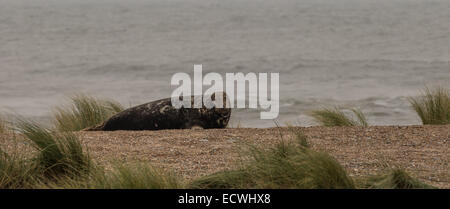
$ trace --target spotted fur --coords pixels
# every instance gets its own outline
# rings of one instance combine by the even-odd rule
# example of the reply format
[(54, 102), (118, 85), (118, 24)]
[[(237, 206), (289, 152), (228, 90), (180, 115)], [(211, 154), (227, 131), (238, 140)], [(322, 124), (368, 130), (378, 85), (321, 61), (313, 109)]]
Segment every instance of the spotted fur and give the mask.
[[(86, 130), (89, 131), (103, 131), (126, 130), (150, 130), (173, 129), (181, 129), (202, 128), (206, 129), (219, 128), (225, 128), (228, 124), (231, 114), (231, 108), (218, 108), (214, 107), (209, 109), (204, 106), (201, 108), (183, 108), (177, 109), (172, 106), (171, 98), (167, 98), (133, 107), (128, 109), (113, 116), (101, 125)], [(191, 96), (192, 105), (193, 104), (195, 97)], [(226, 104), (226, 96), (224, 93), (224, 104)], [(213, 101), (215, 98), (214, 94), (211, 97)]]

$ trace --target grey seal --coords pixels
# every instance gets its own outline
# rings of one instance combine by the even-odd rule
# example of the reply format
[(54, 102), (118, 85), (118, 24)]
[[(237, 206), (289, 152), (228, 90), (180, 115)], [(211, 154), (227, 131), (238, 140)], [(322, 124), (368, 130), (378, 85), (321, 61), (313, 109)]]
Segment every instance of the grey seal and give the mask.
[[(151, 102), (127, 109), (113, 116), (100, 125), (85, 129), (85, 131), (104, 131), (127, 130), (151, 130), (174, 129), (182, 129), (201, 128), (205, 129), (224, 128), (227, 126), (231, 115), (231, 108), (227, 108), (227, 97), (224, 93), (224, 107), (216, 108), (215, 105), (211, 108), (207, 108), (203, 103), (200, 108), (186, 108), (182, 107), (178, 109), (173, 106), (171, 98), (163, 99)], [(203, 96), (191, 96), (192, 107), (196, 97), (202, 97), (203, 102)], [(211, 98), (210, 102), (214, 101), (216, 93), (208, 96), (212, 97)]]

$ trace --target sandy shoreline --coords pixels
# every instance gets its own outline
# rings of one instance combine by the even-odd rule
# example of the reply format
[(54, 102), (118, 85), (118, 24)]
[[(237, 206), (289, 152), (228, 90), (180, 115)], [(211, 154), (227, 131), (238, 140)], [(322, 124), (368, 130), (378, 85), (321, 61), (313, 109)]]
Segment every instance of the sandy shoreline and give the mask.
[[(232, 128), (230, 129), (192, 130), (134, 131), (99, 132), (77, 132), (81, 140), (87, 147), (92, 157), (101, 164), (108, 165), (117, 160), (130, 162), (143, 160), (148, 161), (157, 166), (172, 170), (188, 179), (193, 178), (235, 166), (240, 159), (239, 152), (245, 143), (252, 144), (263, 147), (271, 147), (280, 141), (280, 132), (286, 140), (295, 133), (287, 128), (269, 128), (265, 129), (249, 128)], [(442, 188), (450, 188), (450, 155), (449, 151), (450, 125), (442, 126), (375, 126), (367, 128), (355, 127), (296, 127), (295, 130), (300, 130), (306, 135), (313, 149), (326, 151), (336, 158), (346, 169), (353, 176), (376, 174), (389, 167), (399, 167), (405, 169), (414, 176), (432, 185)], [(0, 135), (0, 144), (7, 149), (14, 147), (10, 135)], [(20, 150), (27, 149), (20, 138), (18, 139)]]

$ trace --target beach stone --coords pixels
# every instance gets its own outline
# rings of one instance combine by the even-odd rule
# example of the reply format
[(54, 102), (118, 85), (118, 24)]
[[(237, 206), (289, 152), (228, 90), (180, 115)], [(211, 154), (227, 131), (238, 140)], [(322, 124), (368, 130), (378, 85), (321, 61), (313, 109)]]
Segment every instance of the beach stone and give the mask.
[[(222, 108), (216, 108), (213, 104), (213, 108), (207, 108), (203, 104), (201, 108), (183, 108), (177, 109), (172, 105), (171, 98), (166, 98), (127, 109), (113, 116), (103, 123), (95, 127), (85, 129), (85, 131), (104, 131), (127, 130), (151, 130), (174, 129), (196, 129), (201, 128), (206, 129), (221, 128), (225, 128), (228, 124), (231, 114), (231, 109), (226, 106)], [(193, 106), (196, 97), (203, 97), (201, 96), (191, 96), (191, 101)], [(226, 94), (224, 94), (224, 104), (228, 104)], [(211, 103), (215, 98), (215, 94), (209, 95), (211, 98)]]

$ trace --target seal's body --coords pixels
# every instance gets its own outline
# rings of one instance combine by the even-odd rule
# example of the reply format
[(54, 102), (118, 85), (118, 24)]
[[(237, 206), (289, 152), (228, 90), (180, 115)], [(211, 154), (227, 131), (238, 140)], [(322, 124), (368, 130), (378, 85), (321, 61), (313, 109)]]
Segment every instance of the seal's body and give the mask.
[[(166, 98), (127, 109), (115, 115), (99, 126), (87, 129), (87, 131), (103, 131), (126, 130), (150, 130), (173, 129), (189, 129), (194, 127), (198, 127), (206, 129), (217, 128), (224, 128), (227, 126), (231, 113), (231, 108), (216, 108), (214, 107), (209, 109), (204, 106), (201, 108), (183, 108), (177, 109), (172, 106), (171, 98)], [(190, 99), (194, 102), (194, 96)]]

